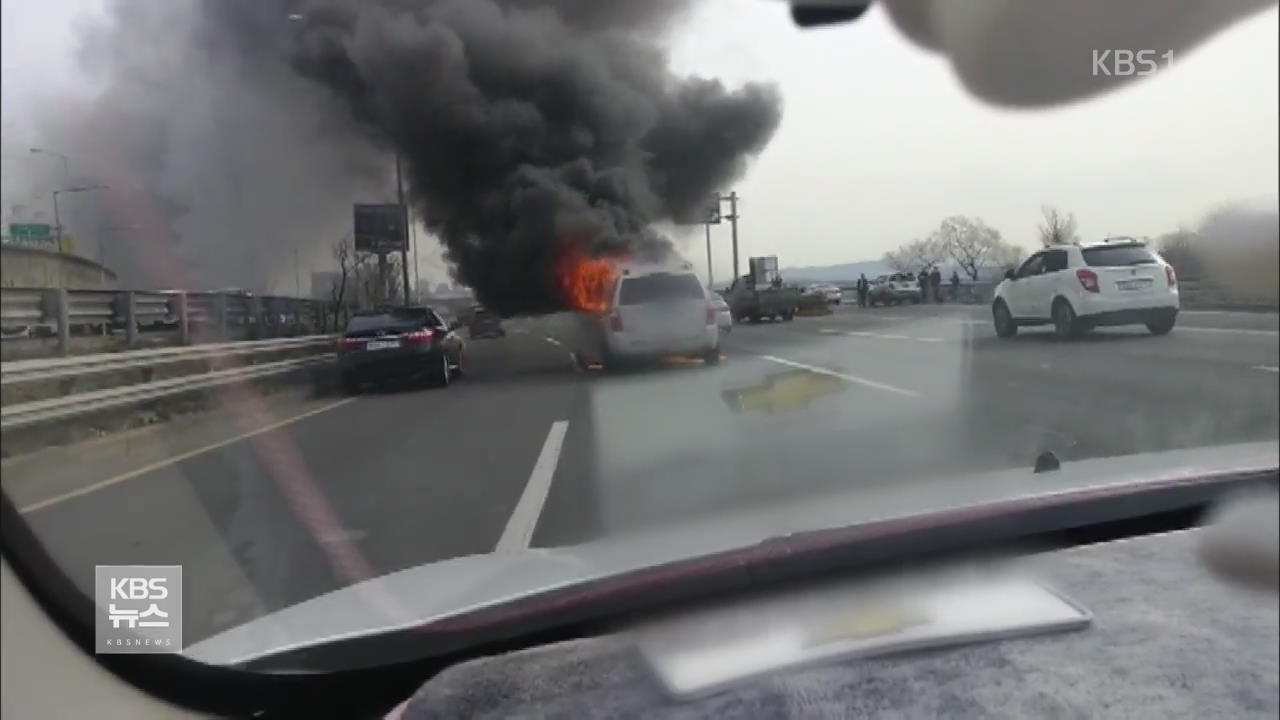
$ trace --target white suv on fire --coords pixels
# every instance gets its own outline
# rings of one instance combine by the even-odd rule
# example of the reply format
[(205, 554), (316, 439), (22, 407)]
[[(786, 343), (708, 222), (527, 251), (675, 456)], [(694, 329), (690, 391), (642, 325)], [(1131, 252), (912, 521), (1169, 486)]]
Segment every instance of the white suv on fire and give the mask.
[(1052, 324), (1057, 335), (1067, 337), (1097, 326), (1144, 324), (1152, 334), (1165, 335), (1174, 327), (1180, 305), (1176, 276), (1172, 267), (1142, 242), (1127, 240), (1086, 245), (1049, 246), (1032, 255), (1015, 270), (1010, 270), (996, 289), (992, 309), (996, 334), (1005, 338), (1014, 336), (1019, 326)]
[(618, 266), (619, 276), (613, 287), (608, 310), (603, 313), (580, 313), (584, 343), (577, 354), (580, 363), (598, 362), (606, 368), (631, 360), (672, 356), (702, 357), (708, 364), (717, 364), (720, 360), (718, 312), (708, 293), (688, 263), (674, 265), (626, 263)]

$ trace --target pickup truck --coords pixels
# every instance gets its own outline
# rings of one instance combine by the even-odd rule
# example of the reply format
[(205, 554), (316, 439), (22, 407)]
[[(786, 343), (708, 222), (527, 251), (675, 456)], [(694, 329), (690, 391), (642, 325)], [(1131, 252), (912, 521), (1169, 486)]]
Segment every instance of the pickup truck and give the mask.
[(730, 308), (732, 316), (735, 321), (747, 320), (758, 323), (762, 318), (779, 319), (790, 321), (799, 307), (801, 295), (799, 288), (785, 286), (780, 283), (772, 283), (759, 288), (752, 275), (745, 275), (736, 279), (723, 295)]

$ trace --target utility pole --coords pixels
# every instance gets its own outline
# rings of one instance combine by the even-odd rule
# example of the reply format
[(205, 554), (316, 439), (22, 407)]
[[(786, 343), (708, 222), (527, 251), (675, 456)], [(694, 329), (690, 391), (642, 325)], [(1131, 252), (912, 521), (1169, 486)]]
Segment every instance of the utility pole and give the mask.
[(416, 295), (420, 286), (419, 269), (419, 261), (416, 230), (416, 226), (413, 222), (412, 213), (408, 213), (410, 221), (409, 230), (412, 240), (413, 259), (414, 271), (414, 290)]
[(300, 277), (299, 254), (297, 247), (293, 247), (293, 257), (295, 269), (295, 297), (301, 297), (300, 282)]
[(56, 240), (61, 252), (61, 241), (63, 236), (58, 199), (58, 194), (85, 192), (95, 190), (101, 190), (108, 189), (108, 185), (92, 185), (88, 186), (71, 187), (53, 191), (52, 196), (55, 219), (55, 228)]
[(397, 151), (396, 158), (396, 172), (397, 192), (402, 218), (402, 271), (403, 301), (406, 306), (410, 305), (408, 249), (408, 215), (405, 203), (401, 164), (401, 155)]
[(708, 279), (708, 288), (714, 288), (712, 264), (711, 241), (710, 231), (711, 223), (706, 221), (704, 225), (706, 236), (707, 273)]
[(730, 212), (729, 219), (731, 223), (732, 235), (732, 244), (733, 278), (736, 280), (739, 276), (739, 258), (738, 235), (738, 221), (737, 202), (738, 198), (736, 191), (732, 191), (728, 197), (730, 204)]

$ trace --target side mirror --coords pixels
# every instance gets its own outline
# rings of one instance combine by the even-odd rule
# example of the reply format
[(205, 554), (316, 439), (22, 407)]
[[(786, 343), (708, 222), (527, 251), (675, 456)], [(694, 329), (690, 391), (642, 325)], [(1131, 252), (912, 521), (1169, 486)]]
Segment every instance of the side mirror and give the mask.
[(1017, 278), (1015, 270), (1009, 268), (1004, 275), (1005, 279), (1011, 280), (1016, 280)]

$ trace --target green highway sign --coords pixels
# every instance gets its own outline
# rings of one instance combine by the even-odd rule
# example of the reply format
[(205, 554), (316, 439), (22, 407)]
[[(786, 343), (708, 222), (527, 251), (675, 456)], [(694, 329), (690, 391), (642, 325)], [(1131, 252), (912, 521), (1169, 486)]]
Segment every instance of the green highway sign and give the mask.
[(13, 242), (31, 242), (46, 241), (52, 238), (53, 234), (51, 225), (40, 223), (12, 223), (10, 226), (10, 234)]

